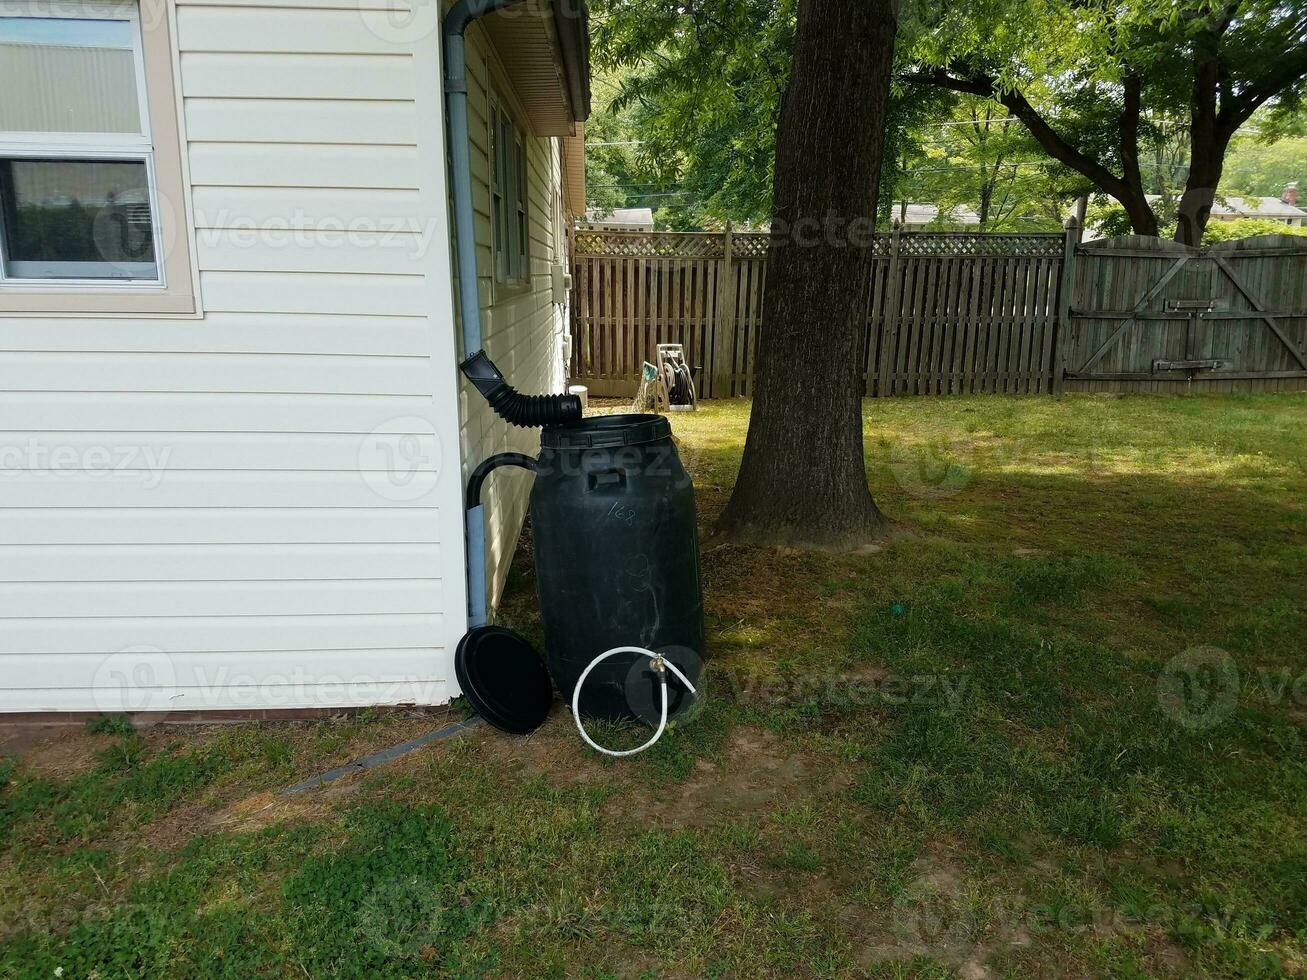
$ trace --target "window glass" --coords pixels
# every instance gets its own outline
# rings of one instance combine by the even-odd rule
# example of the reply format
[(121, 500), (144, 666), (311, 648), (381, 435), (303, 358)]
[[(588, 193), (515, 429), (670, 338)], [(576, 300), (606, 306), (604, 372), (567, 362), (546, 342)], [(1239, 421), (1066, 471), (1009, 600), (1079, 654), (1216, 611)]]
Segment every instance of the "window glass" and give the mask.
[(496, 277), (501, 280), (509, 279), (507, 242), (508, 214), (505, 198), (507, 186), (506, 161), (503, 149), (506, 143), (505, 133), (508, 122), (505, 116), (497, 108), (492, 111), (492, 145), (494, 178), (494, 230)]
[(0, 131), (15, 132), (143, 134), (134, 47), (135, 24), (125, 20), (16, 17), (2, 17), (0, 27)]
[(527, 197), (526, 188), (526, 166), (523, 142), (519, 139), (516, 144), (516, 153), (515, 160), (517, 200), (516, 217), (517, 235), (515, 252), (518, 278), (525, 278), (527, 274), (526, 261), (528, 230), (526, 208)]
[(12, 279), (153, 279), (157, 277), (152, 217), (146, 165), (143, 161), (18, 159), (0, 159), (0, 226), (6, 275)]
[(525, 185), (526, 175), (523, 137), (508, 114), (495, 105), (491, 111), (492, 196), (495, 272), (496, 278), (501, 281), (518, 281), (526, 277), (527, 230)]

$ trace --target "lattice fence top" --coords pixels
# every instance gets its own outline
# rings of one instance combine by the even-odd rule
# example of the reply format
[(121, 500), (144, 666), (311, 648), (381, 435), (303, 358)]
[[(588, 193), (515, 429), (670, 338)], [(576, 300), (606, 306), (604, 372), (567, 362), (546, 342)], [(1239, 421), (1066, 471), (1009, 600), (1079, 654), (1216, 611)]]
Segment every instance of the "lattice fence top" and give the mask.
[[(725, 254), (724, 233), (627, 232), (578, 230), (574, 235), (577, 256), (707, 259), (723, 258)], [(1063, 234), (1004, 234), (901, 232), (899, 236), (900, 256), (919, 256), (1062, 257), (1065, 240)], [(767, 233), (732, 233), (731, 253), (734, 260), (763, 259), (767, 254), (771, 239)], [(892, 253), (892, 235), (878, 234), (872, 243), (873, 254), (885, 257)]]
[[(900, 237), (900, 254), (925, 256), (936, 255), (960, 255), (1062, 257), (1066, 238), (1060, 233), (1038, 234), (1002, 234), (901, 232)], [(879, 236), (878, 244), (886, 247), (883, 253), (877, 248), (878, 254), (888, 254), (889, 236)]]
[(575, 246), (577, 255), (625, 257), (692, 258), (715, 258), (724, 256), (724, 236), (720, 234), (659, 232), (650, 233), (577, 230), (575, 234)]
[(770, 235), (763, 233), (733, 233), (732, 238), (732, 256), (743, 259), (758, 258), (764, 258), (767, 254), (770, 242)]

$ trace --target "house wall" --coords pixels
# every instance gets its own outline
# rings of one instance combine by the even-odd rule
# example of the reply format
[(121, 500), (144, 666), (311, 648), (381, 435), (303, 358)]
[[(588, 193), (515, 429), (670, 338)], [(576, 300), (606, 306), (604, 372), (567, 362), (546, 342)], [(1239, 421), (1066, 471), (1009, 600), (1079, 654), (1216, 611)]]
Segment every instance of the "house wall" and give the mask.
[[(466, 625), (459, 446), (506, 448), (508, 440), (475, 411), (459, 432), (437, 33), (392, 29), (391, 12), (351, 1), (186, 3), (167, 8), (180, 50), (176, 65), (191, 199), (169, 204), (192, 212), (202, 317), (0, 316), (0, 702), (0, 711), (157, 710), (442, 702), (455, 693), (450, 652)], [(498, 298), (490, 323), (491, 351), (514, 379), (528, 387), (548, 374), (543, 344), (530, 335), (549, 318), (531, 297)], [(510, 493), (496, 541), (501, 556), (521, 498)], [(538, 145), (531, 156), (537, 174), (548, 173), (548, 154)]]
[[(567, 326), (566, 307), (552, 302), (551, 265), (565, 262), (566, 238), (561, 210), (562, 164), (558, 139), (533, 138), (503, 67), (478, 24), (468, 32), (469, 119), (474, 205), (477, 215), (478, 268), (485, 348), (511, 385), (528, 394), (564, 391), (566, 379), (562, 345)], [(527, 141), (530, 282), (523, 287), (495, 283), (492, 241), (489, 143), (489, 101), (492, 90), (516, 117)], [(487, 577), (491, 604), (497, 603), (526, 513), (532, 478), (524, 469), (505, 467), (492, 476), (483, 495), (487, 524)], [(539, 430), (511, 427), (496, 416), (476, 392), (464, 385), (460, 393), (461, 443), (466, 477), (477, 463), (491, 454), (507, 451), (538, 453)]]

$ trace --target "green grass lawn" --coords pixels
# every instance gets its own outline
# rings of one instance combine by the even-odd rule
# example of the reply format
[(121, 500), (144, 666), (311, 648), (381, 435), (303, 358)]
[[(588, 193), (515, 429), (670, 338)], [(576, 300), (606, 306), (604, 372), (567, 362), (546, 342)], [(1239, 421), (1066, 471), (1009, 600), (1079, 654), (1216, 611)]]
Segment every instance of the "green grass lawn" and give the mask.
[[(719, 547), (703, 555), (710, 649), (702, 713), (636, 760), (604, 761), (585, 751), (561, 707), (537, 735), (518, 740), (480, 729), (288, 801), (276, 788), (435, 726), (433, 720), (381, 714), (344, 721), (126, 733), (113, 724), (41, 747), (0, 769), (0, 976), (311, 976), (1082, 976), (1295, 975), (1307, 964), (1307, 397), (1284, 395), (1177, 398), (958, 398), (864, 401), (868, 476), (878, 501), (903, 532), (876, 549), (848, 557)], [(748, 404), (717, 403), (673, 419), (706, 527), (728, 498), (744, 439)], [(529, 633), (537, 630), (530, 563), (519, 557), (502, 618)]]

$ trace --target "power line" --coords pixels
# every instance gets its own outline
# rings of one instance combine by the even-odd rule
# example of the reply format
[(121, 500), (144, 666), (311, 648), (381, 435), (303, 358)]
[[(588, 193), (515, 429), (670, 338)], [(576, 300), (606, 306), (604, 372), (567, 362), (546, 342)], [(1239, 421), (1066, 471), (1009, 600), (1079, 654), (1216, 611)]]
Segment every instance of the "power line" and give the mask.
[(628, 197), (647, 198), (680, 197), (688, 197), (688, 192), (675, 192), (659, 193), (651, 192), (647, 193), (641, 192), (635, 192), (627, 195)]
[(996, 117), (991, 119), (979, 120), (950, 120), (922, 123), (921, 126), (974, 126), (983, 125), (987, 126), (991, 123), (998, 123), (1015, 122), (1020, 121), (1018, 117)]
[(1047, 166), (1057, 162), (1050, 159), (1049, 161), (1018, 161), (1004, 162), (1000, 164), (962, 165), (957, 165), (935, 168), (921, 168), (907, 169), (897, 172), (904, 174), (931, 173), (946, 173), (961, 170), (990, 170), (996, 167), (1000, 169), (1011, 167), (1028, 167), (1035, 166), (1040, 167)]

